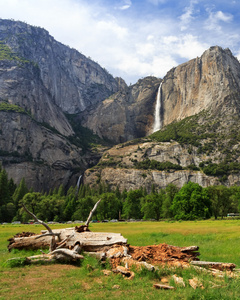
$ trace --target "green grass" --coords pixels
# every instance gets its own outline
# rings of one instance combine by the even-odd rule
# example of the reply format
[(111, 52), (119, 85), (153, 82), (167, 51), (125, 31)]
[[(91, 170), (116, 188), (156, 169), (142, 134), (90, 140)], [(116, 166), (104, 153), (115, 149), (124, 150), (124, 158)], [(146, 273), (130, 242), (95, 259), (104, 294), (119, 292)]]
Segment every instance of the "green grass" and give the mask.
[[(127, 298), (134, 299), (239, 299), (240, 279), (230, 279), (224, 278), (220, 280), (192, 269), (162, 269), (155, 273), (144, 271), (137, 271), (134, 280), (125, 280), (122, 276), (114, 274), (107, 276), (103, 276), (102, 269), (108, 267), (87, 256), (80, 266), (68, 265), (41, 265), (17, 267), (11, 267), (5, 262), (9, 258), (19, 256), (24, 257), (36, 252), (30, 251), (21, 251), (7, 252), (7, 239), (18, 232), (31, 231), (38, 233), (43, 229), (41, 225), (0, 225), (0, 299), (103, 299), (107, 298), (116, 299), (123, 299)], [(239, 234), (240, 220), (209, 220), (207, 221), (185, 222), (164, 222), (114, 223), (103, 223), (91, 224), (90, 230), (101, 232), (119, 232), (128, 239), (129, 244), (138, 246), (165, 243), (177, 246), (185, 246), (196, 245), (200, 246), (201, 260), (231, 262), (236, 263), (238, 269), (240, 265), (240, 239)], [(153, 283), (158, 283), (162, 277), (170, 276), (173, 274), (183, 277), (186, 284), (186, 289), (176, 286), (174, 291), (158, 290), (153, 288)], [(204, 290), (200, 289), (195, 290), (188, 285), (188, 279), (196, 277), (203, 283)], [(52, 228), (70, 227), (64, 224), (52, 225)], [(221, 288), (212, 288), (212, 284), (219, 284)], [(119, 289), (114, 289), (113, 285), (118, 285)], [(169, 283), (175, 285), (171, 279)]]

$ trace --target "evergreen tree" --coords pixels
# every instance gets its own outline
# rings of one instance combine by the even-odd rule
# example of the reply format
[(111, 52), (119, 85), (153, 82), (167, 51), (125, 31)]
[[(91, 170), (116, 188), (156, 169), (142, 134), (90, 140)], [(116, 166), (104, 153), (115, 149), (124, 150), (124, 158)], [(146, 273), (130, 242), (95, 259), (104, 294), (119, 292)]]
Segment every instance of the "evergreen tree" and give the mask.
[(0, 206), (5, 205), (9, 202), (10, 202), (10, 195), (8, 185), (8, 176), (6, 171), (4, 170), (6, 169), (2, 169), (0, 173)]
[(22, 178), (22, 179), (19, 184), (15, 190), (15, 191), (12, 197), (13, 199), (13, 201), (16, 207), (18, 207), (18, 205), (19, 201), (23, 199), (24, 195), (28, 193), (29, 192), (25, 182), (25, 178)]

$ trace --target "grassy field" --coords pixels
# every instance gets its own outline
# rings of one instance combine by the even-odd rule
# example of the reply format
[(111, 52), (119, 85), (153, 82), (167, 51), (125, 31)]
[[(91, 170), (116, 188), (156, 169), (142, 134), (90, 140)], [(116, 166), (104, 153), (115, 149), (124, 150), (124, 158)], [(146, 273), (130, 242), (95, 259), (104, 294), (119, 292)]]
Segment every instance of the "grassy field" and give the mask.
[[(7, 247), (7, 239), (19, 232), (26, 231), (40, 232), (43, 227), (39, 225), (0, 225), (0, 299), (104, 299), (108, 298), (117, 299), (159, 299), (239, 299), (240, 289), (240, 279), (216, 279), (210, 275), (201, 274), (192, 269), (188, 270), (176, 269), (172, 270), (162, 269), (155, 273), (143, 271), (137, 272), (133, 280), (125, 280), (122, 276), (114, 274), (106, 277), (101, 270), (109, 266), (102, 266), (95, 259), (87, 257), (80, 265), (43, 265), (12, 267), (5, 263), (8, 258), (19, 256), (26, 256), (34, 253), (27, 251), (14, 251), (8, 254)], [(187, 246), (196, 245), (200, 246), (201, 260), (228, 262), (235, 263), (240, 269), (240, 238), (239, 234), (240, 220), (222, 220), (216, 221), (211, 220), (207, 221), (185, 222), (148, 222), (126, 223), (105, 223), (91, 224), (91, 231), (108, 232), (119, 232), (128, 239), (129, 244), (138, 246), (165, 243), (177, 246)], [(153, 288), (153, 283), (159, 283), (161, 278), (166, 276), (170, 277), (172, 273), (183, 277), (186, 283), (186, 288), (176, 286), (175, 290), (168, 291), (164, 290), (157, 290)], [(188, 285), (188, 279), (198, 277), (203, 284), (204, 289), (194, 289)], [(66, 224), (52, 225), (52, 228), (70, 227)], [(172, 278), (169, 283), (174, 285)], [(214, 284), (219, 288), (213, 288)]]

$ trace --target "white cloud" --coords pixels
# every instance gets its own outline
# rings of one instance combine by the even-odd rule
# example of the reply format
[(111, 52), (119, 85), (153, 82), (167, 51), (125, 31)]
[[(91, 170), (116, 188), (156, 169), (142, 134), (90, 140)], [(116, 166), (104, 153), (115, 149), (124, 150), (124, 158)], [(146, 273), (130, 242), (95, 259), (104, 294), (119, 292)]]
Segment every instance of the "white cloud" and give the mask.
[[(228, 24), (233, 20), (233, 16), (219, 9), (215, 12), (209, 9), (207, 19), (200, 21), (198, 6), (201, 1), (191, 0), (182, 15), (177, 18), (160, 12), (161, 4), (157, 7), (149, 5), (153, 10), (152, 17), (144, 18), (136, 14), (130, 15), (136, 4), (129, 0), (118, 1), (117, 11), (114, 7), (114, 1), (110, 7), (100, 5), (102, 0), (40, 0), (36, 1), (30, 0), (0, 0), (0, 18), (11, 18), (28, 22), (30, 24), (45, 27), (55, 39), (76, 49), (98, 62), (116, 76), (121, 76), (128, 82), (136, 82), (139, 77), (150, 75), (154, 75), (158, 77), (163, 77), (167, 71), (181, 62), (201, 55), (209, 46), (219, 44), (224, 47), (229, 47), (239, 41), (239, 34), (237, 30), (224, 33), (215, 29), (220, 23)], [(165, 1), (167, 6), (167, 0), (146, 0), (157, 6)], [(207, 32), (203, 25), (208, 26)], [(130, 8), (128, 12), (126, 15), (126, 9)]]
[(212, 30), (221, 31), (222, 27), (221, 28), (220, 22), (228, 23), (232, 22), (233, 18), (233, 15), (229, 13), (225, 13), (221, 11), (213, 12), (210, 10), (208, 10), (209, 14), (209, 16), (205, 23), (205, 28), (208, 30)]
[(132, 4), (131, 0), (124, 0), (122, 1), (121, 1), (120, 5), (115, 7), (115, 9), (125, 10), (130, 8)]
[(185, 13), (180, 16), (180, 21), (181, 21), (180, 25), (181, 27), (181, 31), (183, 31), (187, 29), (189, 24), (194, 20), (193, 13), (194, 15), (194, 5), (199, 3), (198, 2), (197, 0), (191, 0), (190, 3), (190, 5), (184, 9)]
[(177, 52), (180, 56), (187, 59), (191, 59), (201, 55), (209, 46), (207, 43), (205, 43), (198, 41), (197, 37), (190, 34), (186, 34), (188, 35), (181, 36), (183, 37), (178, 41)]

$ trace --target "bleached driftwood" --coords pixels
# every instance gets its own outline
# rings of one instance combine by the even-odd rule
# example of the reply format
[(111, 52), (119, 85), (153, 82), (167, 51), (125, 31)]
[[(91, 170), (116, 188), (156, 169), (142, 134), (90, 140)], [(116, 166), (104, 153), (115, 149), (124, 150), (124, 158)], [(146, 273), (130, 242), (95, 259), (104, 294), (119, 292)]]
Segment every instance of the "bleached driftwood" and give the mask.
[(92, 210), (91, 210), (87, 220), (85, 223), (85, 227), (86, 225), (88, 227), (90, 222), (92, 218), (93, 213), (96, 211), (97, 207), (101, 200), (102, 199), (98, 200), (96, 204), (94, 206)]
[[(53, 230), (53, 233), (58, 233), (59, 237), (59, 245), (57, 244), (57, 248), (61, 245), (62, 248), (73, 248), (78, 242), (81, 246), (83, 251), (94, 252), (101, 250), (105, 248), (106, 251), (112, 246), (116, 244), (121, 245), (127, 245), (127, 240), (120, 233), (98, 232), (82, 232), (80, 233), (76, 232), (74, 228), (68, 228), (64, 229), (59, 229)], [(36, 235), (36, 236), (17, 238), (13, 238), (12, 243), (8, 247), (9, 252), (13, 249), (37, 249), (48, 248), (51, 242), (51, 236)]]
[(224, 270), (228, 270), (232, 271), (236, 266), (235, 264), (231, 263), (214, 262), (200, 261), (192, 261), (191, 264), (195, 266), (203, 267), (207, 268), (216, 269), (221, 271)]

